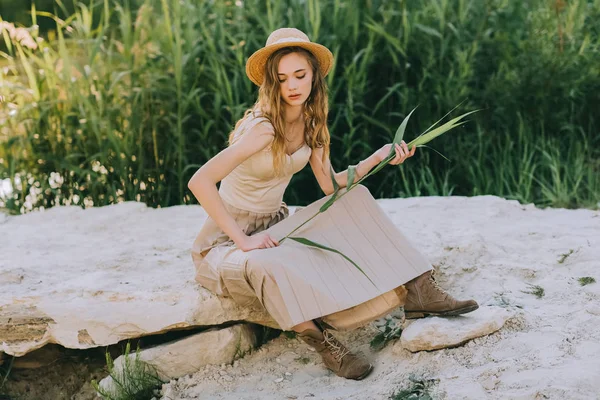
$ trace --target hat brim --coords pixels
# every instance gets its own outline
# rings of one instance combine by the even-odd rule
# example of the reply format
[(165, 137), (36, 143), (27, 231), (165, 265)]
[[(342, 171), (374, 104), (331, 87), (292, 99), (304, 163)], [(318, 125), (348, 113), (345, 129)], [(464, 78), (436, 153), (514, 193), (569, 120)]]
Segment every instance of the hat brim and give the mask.
[(330, 72), (333, 66), (334, 58), (330, 50), (326, 47), (317, 43), (309, 42), (283, 42), (266, 46), (258, 50), (250, 56), (246, 64), (246, 74), (251, 81), (258, 86), (262, 85), (264, 78), (266, 61), (274, 52), (282, 48), (289, 47), (300, 47), (309, 51), (317, 58), (321, 73), (325, 76)]

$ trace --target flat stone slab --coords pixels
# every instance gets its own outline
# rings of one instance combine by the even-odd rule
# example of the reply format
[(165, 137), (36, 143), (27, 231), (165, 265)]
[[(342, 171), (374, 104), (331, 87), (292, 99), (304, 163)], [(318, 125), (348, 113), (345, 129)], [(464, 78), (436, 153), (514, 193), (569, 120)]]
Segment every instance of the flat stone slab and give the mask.
[(84, 210), (78, 207), (59, 207), (20, 216), (5, 216), (0, 222), (0, 236), (2, 240), (0, 267), (0, 351), (19, 357), (52, 342), (68, 348), (82, 349), (113, 344), (122, 340), (189, 327), (218, 325), (229, 321), (244, 320), (274, 327), (278, 326), (263, 309), (240, 308), (233, 300), (215, 296), (194, 281), (194, 267), (190, 253), (190, 247), (206, 215), (200, 206), (181, 206), (162, 209), (152, 209), (141, 203), (130, 202)]
[(403, 348), (413, 352), (428, 350), (433, 350), (458, 346), (472, 339), (490, 334), (499, 330), (512, 314), (503, 308), (497, 307), (482, 307), (475, 311), (461, 316), (451, 317), (430, 317), (413, 321), (402, 333), (400, 343)]

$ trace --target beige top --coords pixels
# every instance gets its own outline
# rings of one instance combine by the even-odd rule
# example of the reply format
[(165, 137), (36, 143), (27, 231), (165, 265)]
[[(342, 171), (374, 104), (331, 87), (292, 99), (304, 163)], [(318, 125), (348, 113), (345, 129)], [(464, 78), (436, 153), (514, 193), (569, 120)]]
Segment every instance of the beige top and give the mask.
[[(257, 213), (271, 213), (276, 212), (280, 209), (283, 198), (284, 192), (294, 174), (304, 168), (308, 162), (312, 151), (308, 145), (305, 144), (291, 155), (285, 155), (285, 161), (283, 171), (280, 176), (276, 176), (273, 167), (273, 157), (270, 146), (252, 155), (238, 166), (221, 181), (219, 192), (223, 200), (236, 208)], [(260, 123), (270, 123), (268, 119), (254, 113), (250, 113), (234, 133), (234, 142), (245, 132)]]

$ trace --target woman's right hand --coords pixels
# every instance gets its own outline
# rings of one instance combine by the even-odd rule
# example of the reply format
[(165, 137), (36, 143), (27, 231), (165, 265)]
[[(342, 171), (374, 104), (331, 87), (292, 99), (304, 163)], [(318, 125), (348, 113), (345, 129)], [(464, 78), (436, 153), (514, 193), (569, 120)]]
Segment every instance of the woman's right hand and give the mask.
[(251, 236), (246, 236), (243, 241), (238, 247), (245, 252), (255, 249), (273, 248), (279, 245), (278, 241), (267, 233), (266, 232), (262, 232)]

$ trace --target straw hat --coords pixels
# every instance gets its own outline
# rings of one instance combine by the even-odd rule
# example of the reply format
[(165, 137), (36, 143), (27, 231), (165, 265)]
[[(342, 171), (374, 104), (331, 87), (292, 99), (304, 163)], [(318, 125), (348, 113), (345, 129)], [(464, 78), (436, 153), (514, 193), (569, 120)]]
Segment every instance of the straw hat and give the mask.
[(322, 45), (311, 42), (306, 34), (299, 30), (294, 28), (280, 28), (271, 33), (268, 38), (265, 47), (258, 50), (250, 56), (246, 64), (246, 71), (247, 75), (252, 82), (259, 86), (262, 84), (264, 78), (266, 61), (275, 51), (285, 47), (295, 46), (303, 48), (311, 52), (317, 58), (321, 72), (325, 77), (329, 72), (333, 65), (333, 55), (329, 49)]

